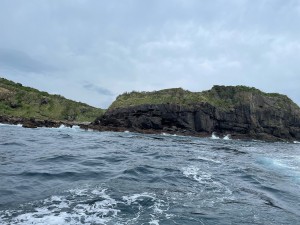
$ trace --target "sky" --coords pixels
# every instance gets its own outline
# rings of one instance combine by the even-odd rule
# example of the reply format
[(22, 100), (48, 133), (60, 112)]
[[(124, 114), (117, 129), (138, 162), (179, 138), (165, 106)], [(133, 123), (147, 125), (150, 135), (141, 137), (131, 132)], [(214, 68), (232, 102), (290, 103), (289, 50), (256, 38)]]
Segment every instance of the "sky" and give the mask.
[(53, 94), (59, 94), (74, 100), (84, 102), (97, 107), (107, 108), (119, 94), (132, 91), (150, 91), (178, 87), (192, 91), (208, 90), (214, 85), (243, 85), (252, 86), (267, 92), (278, 92), (287, 95), (300, 106), (300, 0), (150, 0), (0, 0), (0, 6), (0, 76)]

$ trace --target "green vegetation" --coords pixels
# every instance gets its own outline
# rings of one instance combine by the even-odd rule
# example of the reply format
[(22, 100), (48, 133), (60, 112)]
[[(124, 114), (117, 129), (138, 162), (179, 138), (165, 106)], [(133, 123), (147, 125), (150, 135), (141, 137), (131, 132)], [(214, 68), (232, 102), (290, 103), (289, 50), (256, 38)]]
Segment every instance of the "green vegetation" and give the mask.
[(117, 97), (116, 101), (113, 102), (109, 109), (122, 108), (146, 104), (174, 104), (188, 107), (196, 104), (205, 102), (225, 110), (232, 108), (242, 102), (250, 101), (253, 96), (261, 95), (268, 98), (272, 100), (272, 104), (276, 107), (283, 107), (289, 104), (299, 107), (290, 100), (287, 96), (274, 93), (265, 93), (257, 89), (252, 87), (242, 86), (214, 86), (211, 90), (200, 92), (192, 92), (179, 88), (167, 89), (158, 91), (148, 92), (138, 92), (134, 91), (129, 93), (125, 93)]
[(205, 98), (201, 94), (188, 91), (184, 90), (180, 88), (175, 88), (173, 89), (168, 89), (159, 91), (149, 92), (136, 92), (134, 91), (130, 93), (125, 93), (117, 97), (116, 101), (114, 101), (110, 107), (110, 109), (113, 108), (120, 108), (124, 107), (140, 105), (145, 104), (161, 104), (165, 103), (185, 105), (189, 105), (195, 103), (193, 102), (198, 102), (205, 101)]
[(97, 117), (103, 115), (104, 110), (95, 108), (83, 103), (73, 101), (65, 98), (59, 95), (51, 95), (46, 92), (42, 92), (34, 88), (26, 87), (3, 78), (0, 78), (0, 115), (27, 118), (73, 121), (82, 122), (88, 122), (92, 121)]

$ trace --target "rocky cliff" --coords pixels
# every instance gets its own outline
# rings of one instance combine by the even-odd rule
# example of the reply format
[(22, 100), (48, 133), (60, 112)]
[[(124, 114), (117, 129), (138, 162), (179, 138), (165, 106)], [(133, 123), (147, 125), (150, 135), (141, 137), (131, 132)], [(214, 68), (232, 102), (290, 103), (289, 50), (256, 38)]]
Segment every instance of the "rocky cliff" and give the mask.
[(180, 89), (170, 89), (153, 92), (138, 92), (126, 93), (118, 97), (105, 114), (93, 123), (94, 128), (103, 129), (109, 127), (116, 130), (122, 130), (126, 129), (142, 132), (167, 132), (177, 134), (183, 134), (201, 136), (209, 136), (214, 132), (222, 136), (229, 134), (234, 138), (250, 138), (268, 140), (300, 140), (300, 110), (298, 106), (290, 100), (287, 96), (274, 93), (265, 93), (257, 89), (243, 86), (214, 86), (211, 90), (202, 92), (191, 92)]

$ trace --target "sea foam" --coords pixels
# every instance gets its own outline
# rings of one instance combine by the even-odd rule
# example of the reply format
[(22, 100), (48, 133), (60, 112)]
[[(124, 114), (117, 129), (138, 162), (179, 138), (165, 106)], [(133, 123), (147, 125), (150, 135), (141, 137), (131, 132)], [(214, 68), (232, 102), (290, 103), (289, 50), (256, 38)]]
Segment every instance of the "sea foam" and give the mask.
[(211, 138), (211, 139), (215, 139), (214, 140), (220, 139), (220, 137), (219, 137), (214, 133), (216, 132), (213, 132)]
[(222, 138), (225, 140), (231, 140), (230, 136), (231, 138), (231, 136), (232, 135), (228, 134)]

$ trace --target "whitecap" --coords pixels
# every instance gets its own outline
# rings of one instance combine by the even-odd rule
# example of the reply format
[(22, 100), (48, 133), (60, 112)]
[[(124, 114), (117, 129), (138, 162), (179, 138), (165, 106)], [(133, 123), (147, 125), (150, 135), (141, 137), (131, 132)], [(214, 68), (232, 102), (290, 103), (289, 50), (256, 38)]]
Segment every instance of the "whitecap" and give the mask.
[(292, 143), (296, 144), (300, 144), (300, 142), (299, 141), (295, 141)]
[(65, 129), (66, 127), (66, 126), (62, 124), (57, 128), (60, 129)]
[(123, 132), (125, 133), (129, 133), (131, 132), (127, 130), (125, 131)]
[(228, 134), (222, 138), (224, 139), (222, 140), (231, 140), (230, 136), (231, 138), (231, 136), (232, 135)]
[[(228, 199), (234, 199), (233, 194), (233, 193), (229, 187), (216, 179), (213, 174), (205, 171), (197, 167), (193, 166), (183, 167), (183, 173), (186, 177), (196, 181), (202, 186), (198, 187), (197, 186), (197, 191), (201, 193), (208, 193), (213, 192), (216, 196), (214, 197), (214, 201), (223, 202), (227, 200)], [(213, 204), (216, 202), (213, 202), (209, 199), (208, 198), (209, 204)], [(193, 192), (192, 195), (194, 194)]]
[(215, 132), (213, 132), (211, 138), (212, 139), (217, 140), (215, 139), (220, 139), (220, 137), (216, 136)]
[(21, 124), (15, 124), (17, 125), (13, 124), (6, 124), (0, 123), (0, 126), (9, 126), (20, 127), (24, 126)]
[(201, 156), (198, 156), (197, 158), (204, 161), (212, 162), (218, 164), (222, 163), (221, 162), (217, 160), (212, 159)]
[(139, 194), (135, 194), (131, 196), (123, 196), (122, 199), (127, 203), (125, 204), (130, 205), (138, 200), (138, 199), (143, 198), (148, 198), (155, 199), (155, 196), (151, 194), (144, 192), (146, 193)]
[(159, 220), (153, 219), (155, 220), (150, 221), (149, 224), (152, 225), (159, 225)]
[[(26, 211), (23, 213), (19, 210), (14, 210), (10, 211), (8, 210), (0, 212), (8, 217), (14, 214), (18, 215), (8, 220), (4, 216), (2, 219), (1, 224), (19, 225), (25, 225), (29, 224), (36, 225), (40, 225), (44, 224), (51, 225), (80, 224), (107, 224), (111, 219), (116, 217), (120, 210), (114, 209), (118, 202), (109, 196), (104, 190), (99, 191), (97, 190), (93, 191), (77, 189), (78, 190), (71, 190), (67, 195), (57, 196), (52, 196), (44, 200), (30, 212)], [(79, 201), (80, 196), (84, 196), (88, 201)], [(91, 204), (89, 200), (94, 200), (96, 197), (101, 199)]]
[(75, 130), (81, 129), (80, 126), (76, 125), (74, 125), (71, 127), (74, 131)]
[(80, 126), (76, 125), (74, 125), (71, 127), (67, 126), (63, 124), (62, 124), (57, 128), (54, 129), (67, 130), (79, 131), (83, 129), (80, 128)]
[(201, 169), (194, 166), (190, 166), (188, 167), (183, 168), (183, 173), (186, 177), (191, 178), (192, 178), (200, 183), (204, 184), (212, 182), (212, 179), (211, 174), (200, 170)]

